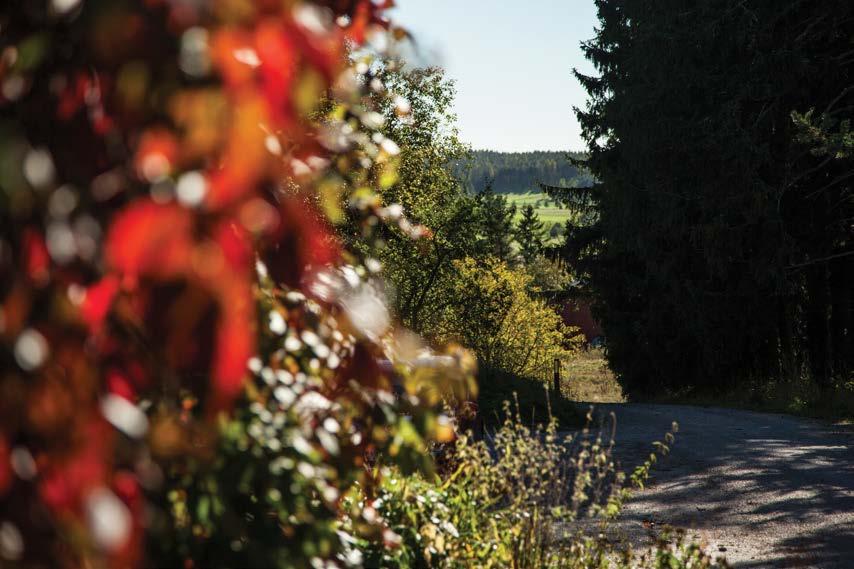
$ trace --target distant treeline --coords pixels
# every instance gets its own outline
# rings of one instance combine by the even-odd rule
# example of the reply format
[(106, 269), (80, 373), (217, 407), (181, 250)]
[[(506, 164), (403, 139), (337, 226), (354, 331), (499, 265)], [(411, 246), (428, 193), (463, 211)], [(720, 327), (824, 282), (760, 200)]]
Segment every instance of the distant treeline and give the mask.
[(480, 150), (472, 152), (471, 158), (454, 164), (454, 171), (457, 177), (462, 180), (470, 192), (476, 192), (484, 188), (490, 182), (495, 193), (507, 193), (540, 192), (539, 183), (570, 187), (578, 187), (589, 186), (594, 181), (588, 172), (574, 165), (570, 159), (582, 160), (586, 157), (583, 153), (543, 151), (510, 153)]
[(578, 76), (591, 98), (578, 117), (590, 149), (587, 163), (600, 183), (588, 192), (552, 191), (572, 204), (595, 204), (597, 220), (586, 227), (569, 228), (574, 240), (566, 252), (577, 273), (587, 274), (608, 339), (608, 357), (630, 394), (698, 389), (730, 390), (745, 382), (787, 385), (807, 379), (825, 397), (854, 378), (854, 22), (854, 1), (803, 2), (794, 0), (599, 0), (597, 36), (582, 47), (600, 75)]

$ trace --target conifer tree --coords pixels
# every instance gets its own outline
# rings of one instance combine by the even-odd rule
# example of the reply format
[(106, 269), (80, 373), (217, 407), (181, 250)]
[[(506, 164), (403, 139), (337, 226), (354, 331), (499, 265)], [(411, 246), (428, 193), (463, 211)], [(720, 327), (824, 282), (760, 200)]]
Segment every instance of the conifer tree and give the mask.
[(850, 375), (854, 362), (854, 242), (852, 238), (854, 163), (834, 142), (846, 140), (854, 114), (854, 58), (850, 57), (854, 30), (854, 4), (846, 0), (809, 3), (792, 0), (695, 0), (687, 9), (684, 0), (596, 0), (600, 21), (595, 37), (582, 47), (598, 73), (591, 75), (575, 74), (590, 96), (585, 108), (576, 111), (589, 151), (588, 165), (597, 182), (589, 191), (553, 190), (568, 202), (594, 204), (598, 217), (590, 227), (568, 227), (567, 260), (584, 264), (597, 297), (596, 309), (608, 335), (609, 358), (629, 394), (690, 388), (726, 390), (742, 379), (791, 380), (807, 370), (823, 392)]
[(495, 193), (489, 183), (484, 189), (475, 196), (475, 209), (479, 226), (477, 252), (481, 256), (491, 256), (499, 260), (511, 262), (513, 257), (512, 241), (513, 237), (513, 221), (516, 211), (515, 205), (509, 204), (505, 196)]
[(526, 265), (531, 263), (543, 252), (545, 228), (544, 223), (539, 220), (533, 206), (529, 204), (522, 209), (522, 216), (519, 221), (515, 231), (516, 240), (519, 245), (521, 256)]

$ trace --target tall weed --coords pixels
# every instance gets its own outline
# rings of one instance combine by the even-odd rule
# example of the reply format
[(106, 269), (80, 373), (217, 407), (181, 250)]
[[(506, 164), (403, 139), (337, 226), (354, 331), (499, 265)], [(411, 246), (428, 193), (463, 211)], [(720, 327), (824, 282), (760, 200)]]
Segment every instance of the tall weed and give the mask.
[[(613, 430), (586, 428), (574, 434), (560, 434), (553, 419), (544, 426), (528, 427), (518, 413), (505, 404), (503, 425), (482, 440), (461, 436), (443, 474), (431, 480), (418, 476), (405, 477), (389, 469), (372, 504), (390, 529), (383, 544), (366, 540), (360, 543), (366, 567), (437, 568), (470, 568), (557, 569), (649, 567), (686, 568), (725, 567), (725, 561), (715, 561), (680, 531), (665, 532), (650, 549), (641, 554), (608, 538), (608, 529), (634, 488), (641, 488), (658, 456), (668, 452), (676, 430), (666, 434), (663, 441), (654, 444), (649, 459), (628, 476), (617, 469), (613, 455)], [(396, 547), (389, 548), (389, 535)]]

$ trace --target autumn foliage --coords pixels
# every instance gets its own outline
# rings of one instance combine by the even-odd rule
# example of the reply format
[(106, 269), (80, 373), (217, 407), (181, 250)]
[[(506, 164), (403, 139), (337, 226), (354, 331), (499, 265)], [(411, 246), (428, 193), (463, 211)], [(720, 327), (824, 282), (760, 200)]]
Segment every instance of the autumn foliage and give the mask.
[[(373, 34), (394, 33), (381, 14), (392, 2), (353, 1), (178, 0), (16, 2), (0, 11), (0, 458), (0, 553), (6, 561), (39, 566), (131, 566), (145, 564), (146, 503), (172, 481), (203, 471), (216, 456), (222, 429), (238, 403), (277, 406), (285, 411), (292, 402), (269, 378), (308, 377), (297, 393), (317, 392), (338, 410), (347, 400), (353, 414), (363, 414), (377, 402), (357, 389), (390, 389), (374, 362), (381, 352), (375, 342), (388, 327), (359, 317), (370, 304), (342, 266), (365, 277), (361, 259), (344, 252), (328, 217), (344, 208), (366, 230), (390, 217), (370, 192), (348, 202), (347, 195), (369, 177), (362, 165), (392, 164), (393, 145), (378, 146), (363, 131), (365, 74), (356, 78), (348, 55)], [(388, 442), (382, 431), (356, 439), (354, 433), (375, 424), (367, 418), (339, 436), (355, 441), (347, 452), (331, 442), (310, 456), (337, 456), (339, 472), (358, 473), (333, 478), (342, 490), (358, 479), (365, 451)], [(214, 522), (188, 525), (191, 540), (213, 534)], [(318, 325), (334, 345), (331, 351), (310, 342)], [(289, 416), (313, 429), (324, 418), (307, 412)], [(335, 105), (332, 119), (317, 120), (322, 100)], [(339, 319), (341, 342), (334, 338), (327, 317)], [(337, 499), (329, 491), (328, 514), (334, 518)], [(309, 307), (294, 308), (294, 293)]]

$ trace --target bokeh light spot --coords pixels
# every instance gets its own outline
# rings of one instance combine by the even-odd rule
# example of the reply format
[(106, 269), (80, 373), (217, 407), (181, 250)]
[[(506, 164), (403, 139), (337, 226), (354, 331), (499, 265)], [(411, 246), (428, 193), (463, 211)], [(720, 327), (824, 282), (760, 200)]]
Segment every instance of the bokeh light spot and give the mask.
[(49, 354), (49, 347), (47, 341), (42, 334), (31, 328), (22, 332), (19, 336), (15, 344), (14, 353), (16, 361), (23, 371), (32, 371), (42, 366), (46, 360)]

